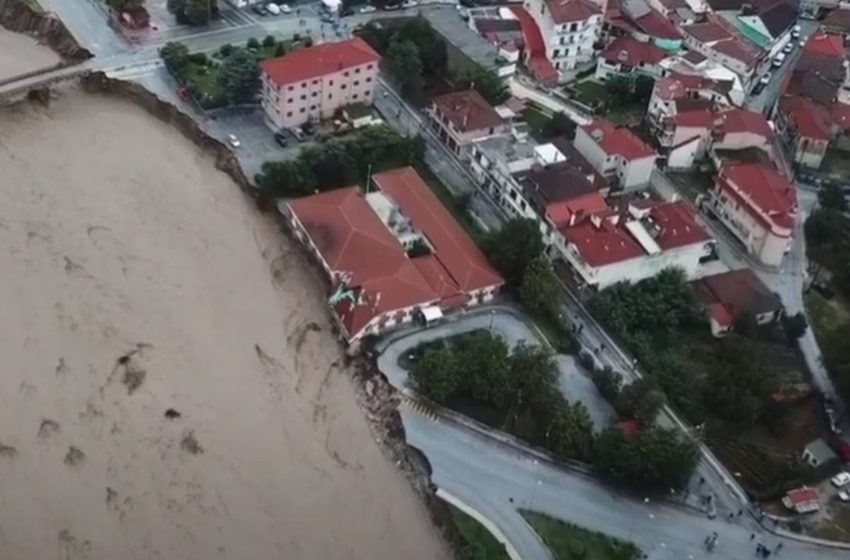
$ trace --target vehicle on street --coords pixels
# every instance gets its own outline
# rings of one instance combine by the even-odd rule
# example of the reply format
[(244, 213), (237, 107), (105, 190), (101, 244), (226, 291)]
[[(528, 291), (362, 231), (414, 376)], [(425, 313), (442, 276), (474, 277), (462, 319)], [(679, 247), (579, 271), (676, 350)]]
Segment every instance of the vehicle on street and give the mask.
[(842, 502), (850, 502), (850, 494), (846, 491), (841, 491), (837, 493), (838, 499)]
[(384, 6), (384, 10), (389, 11), (399, 10), (401, 8), (402, 4), (399, 2), (392, 2), (394, 3), (389, 3)]
[(291, 7), (287, 4), (280, 4), (279, 7), (280, 11), (284, 14), (288, 14), (292, 13), (292, 11)]
[(420, 3), (416, 0), (405, 0), (401, 5), (402, 8), (408, 9), (417, 7)]
[(253, 6), (252, 7), (252, 11), (258, 15), (261, 16), (265, 16), (269, 13), (265, 5), (261, 4), (257, 4)]
[(840, 488), (850, 483), (850, 473), (843, 471), (829, 479), (833, 486)]
[(787, 42), (783, 49), (783, 53), (787, 54), (792, 52), (794, 48), (794, 43), (792, 42)]
[(366, 5), (359, 9), (359, 13), (362, 14), (372, 13), (376, 11), (377, 10), (375, 6), (370, 5)]
[(281, 11), (278, 5), (273, 3), (266, 4), (266, 8), (270, 14), (275, 15), (280, 15)]
[(795, 25), (792, 30), (791, 35), (792, 39), (798, 39), (800, 36), (801, 29), (800, 25)]
[(234, 148), (238, 148), (241, 146), (241, 142), (238, 139), (234, 134), (228, 134), (227, 140), (230, 145)]
[(306, 138), (306, 136), (302, 130), (301, 127), (295, 127), (291, 129), (292, 134), (295, 136), (298, 141), (304, 141)]
[(274, 134), (274, 138), (276, 142), (279, 146), (284, 148), (288, 146), (288, 140), (285, 133), (281, 131)]
[(777, 68), (781, 67), (784, 62), (786, 57), (784, 53), (778, 53), (774, 58), (772, 62), (772, 66), (776, 68)]
[(759, 95), (767, 86), (771, 82), (772, 74), (768, 72), (760, 77), (759, 81), (756, 84), (752, 91), (752, 95)]
[(799, 46), (801, 49), (805, 47), (806, 43), (805, 41), (800, 41), (799, 44)]

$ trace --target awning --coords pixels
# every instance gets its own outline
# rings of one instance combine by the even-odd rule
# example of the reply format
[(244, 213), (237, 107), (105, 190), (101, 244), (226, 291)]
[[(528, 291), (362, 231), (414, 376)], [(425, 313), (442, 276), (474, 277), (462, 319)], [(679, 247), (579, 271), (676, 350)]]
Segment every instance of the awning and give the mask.
[(442, 310), (437, 306), (430, 306), (421, 309), (424, 318), (426, 322), (431, 322), (437, 320), (443, 317)]

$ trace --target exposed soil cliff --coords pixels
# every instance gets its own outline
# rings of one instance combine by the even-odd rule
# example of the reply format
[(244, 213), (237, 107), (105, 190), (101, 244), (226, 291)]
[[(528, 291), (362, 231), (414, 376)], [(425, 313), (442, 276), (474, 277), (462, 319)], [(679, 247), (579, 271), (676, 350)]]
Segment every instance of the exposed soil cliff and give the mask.
[(91, 52), (81, 46), (65, 26), (60, 19), (49, 13), (36, 11), (19, 0), (0, 0), (0, 26), (12, 31), (30, 35), (47, 44), (68, 63), (80, 62), (94, 56)]

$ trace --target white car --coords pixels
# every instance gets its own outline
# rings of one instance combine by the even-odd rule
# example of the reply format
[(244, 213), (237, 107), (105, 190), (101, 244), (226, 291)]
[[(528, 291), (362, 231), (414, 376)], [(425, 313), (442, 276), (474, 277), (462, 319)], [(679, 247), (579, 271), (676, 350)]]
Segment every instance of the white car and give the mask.
[(787, 54), (792, 52), (794, 48), (794, 43), (792, 42), (787, 42), (783, 49), (783, 53)]
[(372, 13), (377, 11), (376, 7), (371, 5), (367, 5), (360, 8), (359, 13), (363, 14)]
[(850, 483), (850, 473), (846, 472), (847, 471), (842, 471), (830, 479), (830, 481), (835, 487), (839, 488), (844, 486)]
[(288, 14), (292, 13), (292, 10), (290, 6), (286, 4), (279, 4), (278, 6), (280, 10), (283, 14)]
[(846, 491), (841, 491), (837, 493), (838, 499), (843, 502), (850, 502), (850, 494)]
[(278, 5), (273, 3), (266, 4), (266, 8), (269, 13), (273, 15), (280, 15), (281, 11), (279, 6)]
[(767, 86), (770, 82), (772, 78), (772, 74), (768, 72), (762, 76), (761, 77), (759, 81), (762, 85)]
[(402, 8), (408, 9), (417, 7), (419, 3), (417, 0), (405, 0), (402, 4)]
[(773, 67), (780, 68), (784, 62), (785, 58), (785, 54), (781, 53), (780, 53), (775, 56), (775, 57), (772, 62)]
[(234, 134), (229, 134), (227, 138), (228, 143), (234, 148), (238, 148), (241, 146), (241, 142), (238, 139)]

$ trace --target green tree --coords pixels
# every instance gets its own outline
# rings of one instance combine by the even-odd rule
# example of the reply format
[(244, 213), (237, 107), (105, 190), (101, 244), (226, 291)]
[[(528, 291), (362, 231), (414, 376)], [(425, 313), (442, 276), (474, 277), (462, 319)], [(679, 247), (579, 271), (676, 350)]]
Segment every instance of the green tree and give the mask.
[(160, 55), (166, 67), (173, 73), (179, 76), (189, 59), (189, 51), (187, 46), (179, 42), (171, 41), (165, 44), (160, 50)]
[(293, 160), (274, 162), (265, 162), (261, 167), (261, 172), (254, 178), (258, 188), (268, 196), (275, 197), (294, 197), (312, 194), (318, 187), (316, 178), (305, 158), (297, 158)]
[(627, 77), (623, 76), (612, 76), (607, 79), (605, 83), (605, 88), (608, 92), (608, 96), (611, 100), (613, 104), (625, 104), (633, 95), (633, 81)]
[(278, 42), (275, 48), (274, 55), (275, 57), (279, 57), (284, 55), (287, 54), (287, 47), (285, 43), (283, 42)]
[(654, 79), (648, 76), (641, 74), (635, 78), (633, 86), (634, 91), (633, 96), (636, 103), (645, 104), (649, 102), (655, 83)]
[(784, 329), (789, 341), (795, 341), (804, 335), (808, 327), (808, 323), (805, 316), (801, 311), (793, 315), (784, 317)]
[(487, 255), (511, 286), (520, 286), (526, 270), (532, 261), (542, 255), (545, 247), (537, 222), (531, 219), (516, 218), (507, 222), (500, 230), (489, 237), (486, 243)]
[(605, 400), (613, 405), (619, 397), (621, 388), (623, 384), (623, 378), (621, 374), (615, 371), (609, 366), (604, 366), (603, 368), (594, 370), (591, 375), (591, 379), (599, 392)]
[(246, 42), (246, 48), (249, 50), (257, 50), (260, 48), (260, 44), (259, 40), (255, 37), (250, 37)]
[(204, 25), (209, 23), (217, 12), (217, 0), (185, 0), (185, 6), (184, 13), (189, 23), (196, 25)]
[(487, 403), (499, 409), (506, 405), (512, 384), (511, 360), (508, 347), (501, 337), (492, 336), (489, 332), (482, 332), (466, 337), (456, 350), (463, 372), (462, 376), (468, 386), (472, 398), (478, 402)]
[(387, 64), (390, 71), (399, 83), (404, 94), (408, 96), (420, 90), (423, 84), (422, 73), (422, 65), (418, 49), (415, 44), (409, 41), (394, 41), (390, 46), (386, 55)]
[(260, 88), (260, 71), (256, 58), (249, 52), (243, 49), (237, 49), (223, 60), (219, 69), (218, 78), (229, 104), (235, 104), (249, 102), (255, 98)]
[(230, 55), (234, 51), (234, 47), (233, 45), (229, 43), (224, 43), (219, 49), (219, 53), (222, 57), (226, 57)]
[(486, 100), (492, 105), (499, 105), (505, 102), (510, 96), (509, 90), (503, 78), (499, 76), (494, 72), (476, 64), (465, 67), (459, 71), (456, 77), (457, 84), (461, 89), (466, 88), (473, 88)]
[(422, 358), (412, 369), (411, 376), (417, 387), (424, 395), (439, 402), (444, 402), (456, 393), (461, 384), (460, 367), (456, 354), (450, 349), (428, 350)]
[(544, 123), (541, 133), (544, 139), (560, 137), (563, 136), (570, 140), (574, 139), (575, 136), (576, 124), (572, 119), (563, 112), (558, 112), (553, 114), (551, 118)]
[(530, 262), (523, 275), (519, 290), (520, 299), (524, 306), (533, 314), (540, 316), (552, 316), (559, 298), (560, 291), (556, 277), (545, 257), (539, 255)]
[(579, 402), (571, 403), (564, 398), (559, 398), (545, 421), (545, 437), (547, 447), (559, 457), (576, 459), (587, 461), (591, 459), (594, 440), (593, 423), (585, 406)]
[(615, 427), (602, 432), (596, 441), (594, 455), (598, 468), (616, 480), (628, 485), (634, 489), (649, 492), (666, 492), (670, 489), (678, 489), (685, 486), (698, 462), (699, 452), (697, 446), (690, 440), (683, 439), (676, 431), (653, 428), (643, 430), (633, 437), (628, 437)]
[(818, 195), (818, 200), (821, 207), (825, 209), (841, 212), (846, 212), (848, 209), (848, 203), (846, 199), (842, 188), (837, 183), (829, 183), (820, 188)]
[(514, 349), (511, 359), (511, 368), (513, 372), (513, 391), (516, 406), (522, 407), (530, 407), (545, 414), (548, 408), (553, 405), (553, 394), (559, 394), (557, 389), (558, 371), (553, 355), (548, 349), (537, 345), (529, 346), (521, 342)]
[(425, 74), (439, 75), (444, 71), (447, 61), (446, 45), (443, 39), (433, 28), (428, 20), (424, 16), (418, 15), (416, 17), (403, 20), (393, 31), (393, 41), (407, 41), (417, 46), (422, 69)]
[(263, 39), (262, 44), (262, 46), (268, 48), (272, 47), (276, 45), (276, 38), (272, 35), (268, 35)]
[(664, 394), (659, 390), (654, 382), (646, 378), (642, 378), (622, 387), (614, 403), (615, 409), (620, 417), (636, 419), (644, 425), (649, 425), (653, 423), (657, 415), (664, 404), (665, 400)]

